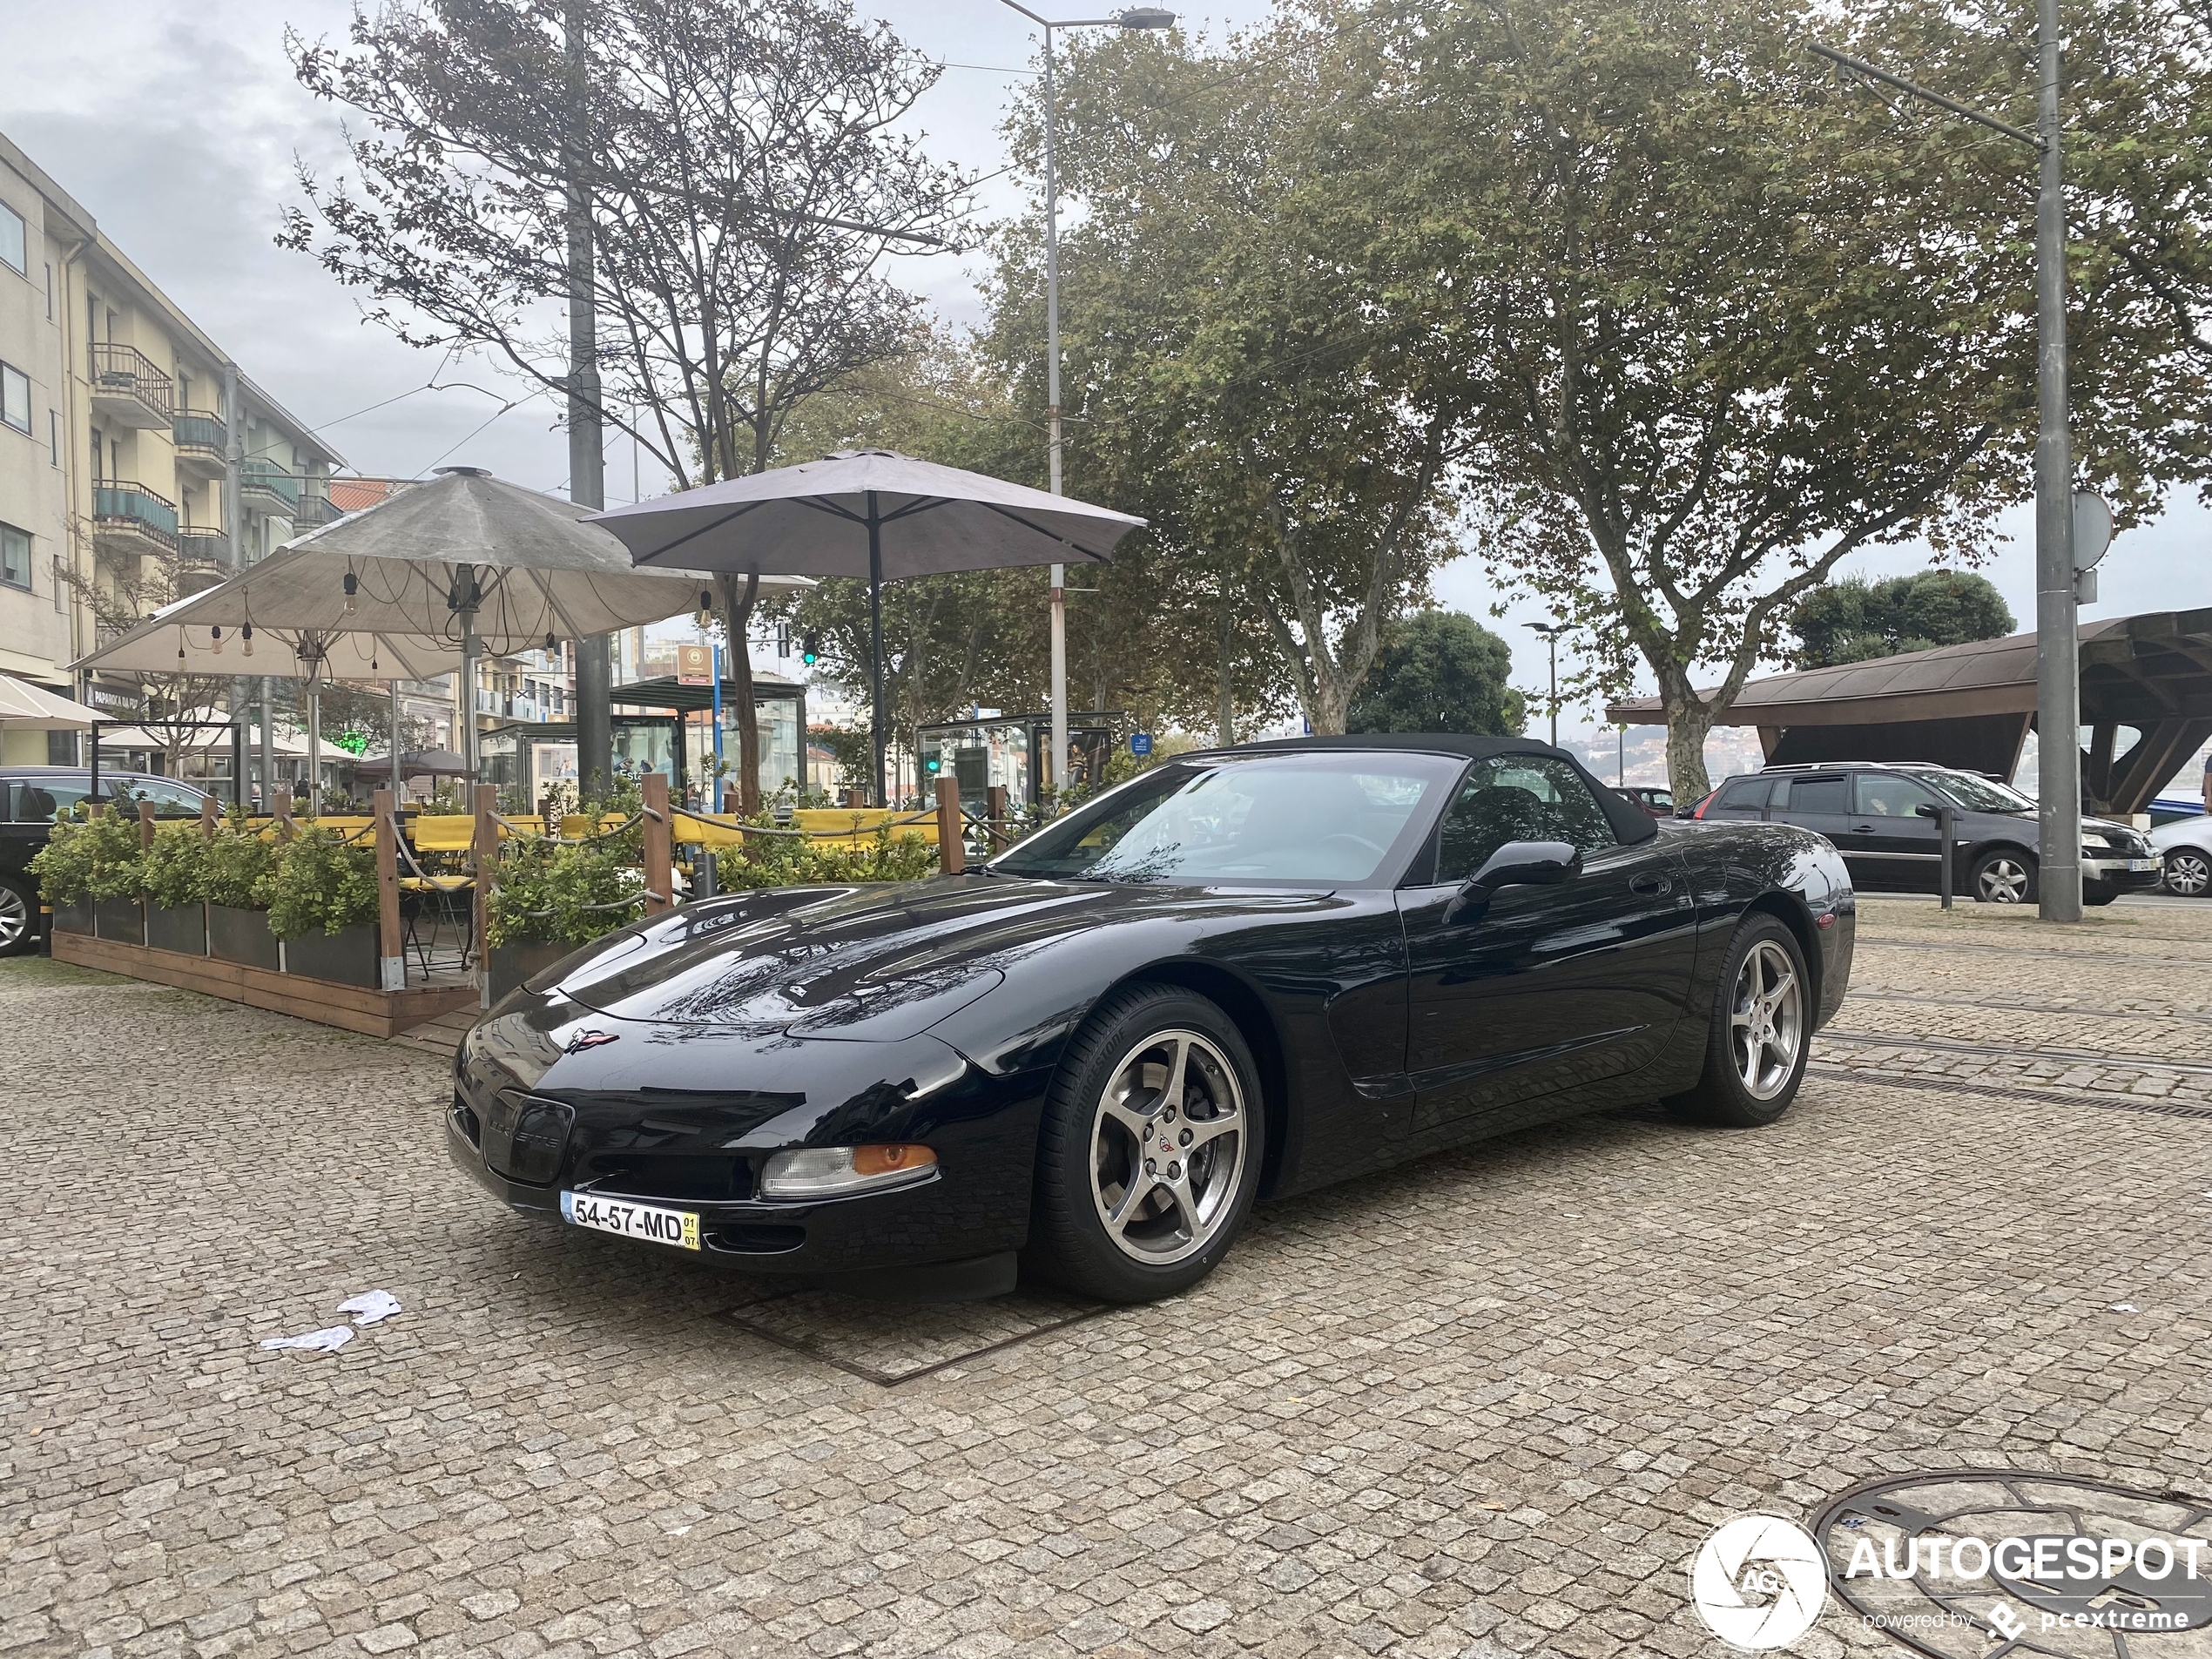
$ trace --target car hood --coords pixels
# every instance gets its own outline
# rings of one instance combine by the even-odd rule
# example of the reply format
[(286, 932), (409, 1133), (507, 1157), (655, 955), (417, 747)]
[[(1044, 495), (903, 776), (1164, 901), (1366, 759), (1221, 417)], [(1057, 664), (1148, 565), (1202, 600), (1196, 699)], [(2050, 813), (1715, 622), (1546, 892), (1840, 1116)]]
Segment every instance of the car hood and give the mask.
[(1172, 908), (1180, 916), (1212, 905), (1237, 914), (1312, 903), (1321, 896), (968, 876), (896, 886), (776, 890), (709, 900), (623, 930), (530, 982), (530, 990), (554, 995), (614, 1019), (835, 1040), (895, 1041), (919, 1034), (993, 989), (1031, 956), (1077, 932)]

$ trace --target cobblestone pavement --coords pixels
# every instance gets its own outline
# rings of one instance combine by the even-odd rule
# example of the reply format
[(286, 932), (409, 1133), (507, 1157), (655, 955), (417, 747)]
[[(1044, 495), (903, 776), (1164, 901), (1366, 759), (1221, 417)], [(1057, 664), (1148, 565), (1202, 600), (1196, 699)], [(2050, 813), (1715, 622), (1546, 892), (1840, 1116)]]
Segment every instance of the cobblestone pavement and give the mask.
[[(439, 1143), (437, 1060), (265, 1014), (34, 961), (1, 965), (0, 1141), (14, 1189), (0, 1213), (0, 1654), (991, 1655), (1574, 1656), (1719, 1653), (1686, 1604), (1684, 1564), (1706, 1529), (1741, 1509), (1807, 1515), (1828, 1495), (1879, 1474), (1988, 1463), (2198, 1487), (2212, 1454), (2212, 1315), (2204, 1251), (2211, 1199), (2212, 907), (2105, 910), (2061, 942), (2020, 915), (1869, 904), (1853, 995), (1791, 1116), (1758, 1134), (1690, 1130), (1643, 1110), (1548, 1128), (1266, 1210), (1221, 1272), (1175, 1303), (1088, 1316), (1043, 1298), (945, 1312), (786, 1298), (670, 1252), (511, 1220), (449, 1170)], [(333, 1355), (260, 1352), (260, 1339), (334, 1324), (344, 1297), (381, 1287), (405, 1306)], [(1795, 1652), (1894, 1652), (1833, 1609)]]

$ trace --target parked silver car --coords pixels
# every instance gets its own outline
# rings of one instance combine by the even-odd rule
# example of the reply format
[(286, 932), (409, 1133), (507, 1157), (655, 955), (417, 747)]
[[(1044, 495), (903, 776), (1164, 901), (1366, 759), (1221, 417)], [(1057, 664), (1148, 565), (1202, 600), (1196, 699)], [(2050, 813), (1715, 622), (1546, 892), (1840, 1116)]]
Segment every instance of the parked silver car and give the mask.
[(2150, 845), (2162, 861), (2165, 890), (2182, 896), (2202, 897), (2212, 892), (2212, 816), (2202, 814), (2172, 820), (2149, 832)]

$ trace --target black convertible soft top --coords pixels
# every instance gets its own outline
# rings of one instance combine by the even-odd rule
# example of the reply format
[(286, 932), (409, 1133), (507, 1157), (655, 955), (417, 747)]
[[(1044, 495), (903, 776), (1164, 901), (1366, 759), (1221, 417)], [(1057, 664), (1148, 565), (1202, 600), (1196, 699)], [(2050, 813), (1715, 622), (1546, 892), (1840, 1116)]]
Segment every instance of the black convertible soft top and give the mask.
[(1449, 733), (1400, 733), (1305, 736), (1241, 744), (1226, 750), (1203, 751), (1177, 759), (1197, 759), (1207, 753), (1274, 752), (1308, 751), (1369, 751), (1422, 752), (1477, 759), (1501, 754), (1523, 753), (1555, 758), (1573, 766), (1590, 784), (1615, 834), (1622, 845), (1635, 845), (1658, 834), (1657, 822), (1643, 808), (1595, 778), (1575, 754), (1541, 741), (1526, 737)]

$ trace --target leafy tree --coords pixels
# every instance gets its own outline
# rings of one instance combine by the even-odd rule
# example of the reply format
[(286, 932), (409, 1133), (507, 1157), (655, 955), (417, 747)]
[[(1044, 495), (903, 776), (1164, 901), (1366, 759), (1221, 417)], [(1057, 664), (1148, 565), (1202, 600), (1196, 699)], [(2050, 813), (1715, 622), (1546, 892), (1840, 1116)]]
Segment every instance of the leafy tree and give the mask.
[(1372, 671), (1350, 710), (1346, 730), (1356, 732), (1440, 732), (1502, 735), (1521, 733), (1526, 716), (1522, 694), (1508, 686), (1512, 655), (1505, 641), (1462, 613), (1429, 607), (1399, 621), (1388, 629)]
[[(1422, 333), (1379, 304), (1366, 213), (1342, 212), (1331, 183), (1339, 168), (1389, 167), (1386, 156), (1342, 153), (1339, 126), (1313, 114), (1353, 95), (1332, 34), (1291, 17), (1210, 57), (1185, 37), (1100, 37), (1069, 45), (1059, 165), (1089, 212), (1062, 244), (1070, 490), (1148, 516), (1151, 544), (1184, 582), (1183, 634), (1198, 651), (1257, 634), (1273, 658), (1271, 678), (1292, 694), (1318, 732), (1338, 732), (1375, 656), (1386, 621), (1423, 595), (1427, 570), (1452, 552), (1447, 482), (1459, 452), (1460, 388), (1433, 381)], [(989, 347), (1019, 380), (1022, 407), (1042, 411), (1041, 275), (1028, 226), (1018, 226), (1004, 241)], [(1041, 147), (1041, 111), (1029, 101), (1013, 123), (1017, 152), (1034, 165)], [(1170, 640), (1137, 638), (1130, 649), (1158, 655)]]
[(1992, 583), (1977, 575), (1940, 569), (1876, 581), (1853, 577), (1814, 588), (1798, 603), (1788, 624), (1800, 643), (1792, 664), (1801, 669), (1863, 661), (1906, 652), (2003, 637), (2015, 630), (2013, 615)]
[[(355, 15), (347, 46), (288, 37), (297, 77), (315, 95), (362, 112), (374, 130), (351, 141), (354, 181), (300, 174), (308, 206), (288, 209), (280, 239), (375, 298), (369, 315), (411, 344), (448, 351), (480, 347), (540, 391), (582, 396), (603, 423), (630, 432), (684, 488), (765, 469), (793, 410), (843, 377), (907, 348), (919, 303), (881, 274), (890, 250), (948, 242), (954, 234), (966, 182), (894, 131), (937, 73), (882, 26), (856, 23), (846, 0), (791, 0), (765, 8), (722, 0), (416, 0)], [(756, 579), (717, 583), (733, 665), (743, 754), (759, 755), (746, 633), (759, 591)], [(545, 325), (577, 282), (597, 307), (599, 360), (571, 386), (565, 336)], [(757, 765), (738, 770), (746, 810), (757, 808)], [(571, 215), (582, 203), (590, 234), (571, 239)], [(567, 55), (574, 30), (584, 64), (572, 78)]]
[[(1938, 10), (1902, 1), (1841, 17), (1797, 0), (1570, 0), (1534, 10), (1401, 1), (1379, 13), (1327, 5), (1318, 20), (1345, 65), (1345, 91), (1312, 110), (1339, 161), (1308, 218), (1359, 219), (1374, 302), (1424, 341), (1432, 407), (1465, 388), (1463, 496), (1480, 548), (1500, 576), (1578, 626), (1597, 689), (1622, 686), (1640, 664), (1658, 684), (1676, 795), (1703, 793), (1703, 740), (1804, 595), (1858, 549), (1925, 537), (1962, 563), (1986, 553), (1997, 511), (2026, 492), (2033, 416), (2033, 159), (2011, 142), (1832, 86), (1804, 45), (1828, 37), (2031, 125), (2035, 90), (2019, 52), (2027, 26), (2016, 6)], [(2128, 269), (2121, 249), (2156, 250), (2165, 278), (2194, 293), (2203, 278), (2202, 54), (2191, 58), (2170, 12), (2099, 1), (2075, 41), (2067, 99), (2087, 188), (2083, 277), (2082, 469), (2141, 510), (2161, 481), (2197, 475), (2202, 421), (2178, 406), (2204, 385), (2186, 324)], [(1712, 670), (1720, 685), (1701, 694), (1691, 677)]]

